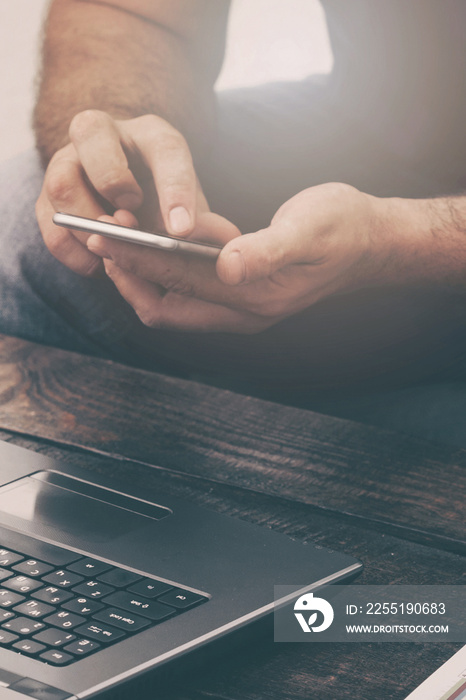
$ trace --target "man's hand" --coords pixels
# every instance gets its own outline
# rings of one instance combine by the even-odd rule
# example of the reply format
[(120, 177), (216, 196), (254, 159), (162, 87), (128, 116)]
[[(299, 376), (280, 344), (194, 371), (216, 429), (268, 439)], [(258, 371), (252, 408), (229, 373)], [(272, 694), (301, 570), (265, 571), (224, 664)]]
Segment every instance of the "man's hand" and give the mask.
[[(375, 215), (375, 199), (347, 185), (332, 183), (310, 188), (296, 195), (280, 208), (267, 229), (233, 238), (225, 245), (216, 264), (186, 256), (146, 249), (92, 235), (87, 242), (89, 250), (105, 259), (105, 270), (123, 296), (145, 324), (152, 327), (185, 330), (253, 333), (263, 330), (289, 315), (299, 312), (327, 295), (348, 291), (372, 282), (383, 265), (381, 250), (375, 250), (371, 234)], [(117, 214), (117, 221), (128, 225), (132, 223), (127, 213)]]
[(101, 259), (89, 251), (85, 245), (88, 235), (62, 229), (52, 223), (53, 213), (60, 211), (95, 219), (111, 210), (121, 209), (136, 212), (141, 225), (185, 237), (192, 233), (199, 215), (208, 211), (208, 206), (198, 183), (187, 143), (180, 133), (160, 117), (148, 115), (128, 120), (114, 120), (106, 113), (96, 110), (89, 110), (78, 114), (72, 121), (69, 132), (71, 142), (54, 155), (47, 169), (41, 194), (36, 205), (36, 214), (45, 243), (55, 257), (74, 271), (83, 275), (93, 275), (101, 266)]
[(85, 247), (86, 235), (54, 226), (51, 219), (57, 210), (92, 218), (120, 210), (136, 213), (141, 227), (186, 236), (193, 232), (198, 215), (208, 212), (208, 207), (198, 184), (187, 142), (202, 158), (215, 124), (215, 98), (213, 88), (223, 60), (229, 0), (58, 0), (51, 0), (45, 25), (38, 101), (34, 113), (34, 127), (38, 151), (47, 170), (43, 189), (37, 204), (37, 216), (46, 245), (55, 257), (79, 274), (92, 275), (102, 269), (102, 261)]

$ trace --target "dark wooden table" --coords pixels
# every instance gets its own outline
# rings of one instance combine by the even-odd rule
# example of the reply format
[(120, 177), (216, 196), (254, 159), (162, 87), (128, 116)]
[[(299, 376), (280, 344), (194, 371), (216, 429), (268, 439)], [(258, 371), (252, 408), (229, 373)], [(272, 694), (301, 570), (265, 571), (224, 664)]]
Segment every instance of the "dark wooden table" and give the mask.
[[(285, 407), (197, 384), (0, 336), (0, 438), (80, 466), (90, 472), (112, 473), (118, 481), (143, 483), (148, 495), (163, 490), (209, 508), (280, 531), (303, 541), (308, 540), (349, 553), (365, 562), (358, 584), (464, 584), (466, 545), (466, 452), (293, 408)], [(180, 679), (163, 696), (165, 700), (401, 700), (461, 646), (452, 644), (276, 644), (270, 642), (223, 659), (212, 668)]]

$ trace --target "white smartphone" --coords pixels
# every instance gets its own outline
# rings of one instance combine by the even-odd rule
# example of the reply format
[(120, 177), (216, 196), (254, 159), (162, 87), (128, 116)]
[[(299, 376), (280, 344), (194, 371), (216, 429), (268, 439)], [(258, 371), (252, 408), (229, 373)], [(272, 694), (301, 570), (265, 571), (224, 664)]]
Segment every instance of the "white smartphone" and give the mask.
[(165, 251), (185, 253), (212, 259), (216, 259), (222, 248), (214, 245), (176, 238), (164, 233), (152, 233), (110, 223), (104, 222), (59, 212), (54, 214), (53, 221), (56, 225), (89, 233), (94, 233), (107, 237), (154, 248)]

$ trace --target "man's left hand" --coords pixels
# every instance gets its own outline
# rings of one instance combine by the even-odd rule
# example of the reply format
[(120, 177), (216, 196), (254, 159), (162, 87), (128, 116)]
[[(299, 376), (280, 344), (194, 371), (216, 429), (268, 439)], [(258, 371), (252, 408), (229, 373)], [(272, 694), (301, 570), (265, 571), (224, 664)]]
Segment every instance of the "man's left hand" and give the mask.
[[(303, 310), (326, 296), (347, 291), (373, 283), (384, 263), (379, 240), (375, 246), (374, 228), (376, 215), (375, 198), (345, 184), (329, 183), (304, 190), (285, 203), (277, 212), (268, 228), (240, 236), (223, 224), (223, 244), (228, 239), (216, 263), (182, 254), (164, 252), (94, 236), (88, 239), (87, 246), (92, 252), (103, 257), (107, 274), (144, 324), (154, 328), (190, 331), (250, 333), (260, 332), (288, 316)], [(191, 236), (216, 241), (216, 224), (224, 219), (207, 212)], [(123, 211), (116, 213), (116, 221), (124, 225), (137, 225), (133, 215)], [(108, 216), (101, 220), (115, 221)]]

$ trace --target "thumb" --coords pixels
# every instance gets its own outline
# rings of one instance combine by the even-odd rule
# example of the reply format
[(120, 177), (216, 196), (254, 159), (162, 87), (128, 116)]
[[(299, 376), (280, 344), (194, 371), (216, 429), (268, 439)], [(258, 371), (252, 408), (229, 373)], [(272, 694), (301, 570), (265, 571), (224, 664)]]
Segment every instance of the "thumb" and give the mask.
[(303, 252), (302, 237), (298, 228), (283, 221), (274, 223), (267, 228), (235, 238), (227, 243), (220, 254), (217, 263), (217, 273), (222, 282), (232, 286), (256, 281), (268, 277), (278, 270), (287, 265), (302, 261)]

